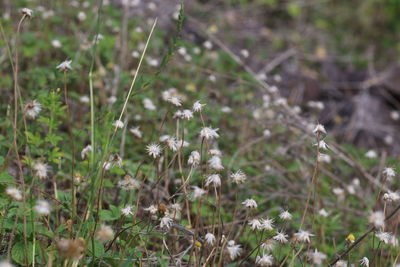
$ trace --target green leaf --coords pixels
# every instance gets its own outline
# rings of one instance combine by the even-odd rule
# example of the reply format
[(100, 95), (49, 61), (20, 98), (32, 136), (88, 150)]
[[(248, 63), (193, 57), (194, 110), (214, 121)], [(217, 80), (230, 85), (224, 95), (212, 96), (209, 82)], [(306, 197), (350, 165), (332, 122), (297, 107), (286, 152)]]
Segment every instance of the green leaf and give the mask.
[(96, 240), (94, 240), (94, 252), (93, 249), (93, 245), (92, 241), (89, 241), (88, 244), (89, 255), (93, 255), (93, 251), (94, 253), (94, 257), (98, 257), (102, 256), (105, 252), (103, 244)]
[(7, 173), (0, 173), (0, 182), (3, 183), (16, 182), (14, 178), (9, 174)]
[(109, 210), (103, 210), (100, 212), (100, 216), (101, 220), (106, 221), (113, 221), (119, 218), (120, 216), (120, 215), (113, 212)]
[(28, 264), (26, 265), (26, 252), (25, 248), (24, 241), (18, 241), (20, 242), (15, 243), (13, 247), (12, 246), (11, 256), (13, 260), (14, 261), (20, 265), (22, 266), (26, 266), (31, 264), (33, 261), (33, 246), (31, 242), (28, 242), (27, 244), (28, 258), (27, 256)]

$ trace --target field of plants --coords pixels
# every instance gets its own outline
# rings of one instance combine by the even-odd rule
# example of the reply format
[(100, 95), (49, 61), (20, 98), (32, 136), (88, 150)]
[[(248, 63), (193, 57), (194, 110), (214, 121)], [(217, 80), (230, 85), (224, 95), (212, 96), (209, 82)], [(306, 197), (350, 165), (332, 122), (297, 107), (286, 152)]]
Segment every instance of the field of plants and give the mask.
[[(187, 1), (107, 0), (89, 1), (3, 0), (0, 4), (0, 113), (0, 267), (25, 266), (69, 267), (144, 266), (400, 266), (398, 235), (400, 221), (399, 164), (400, 91), (395, 79), (399, 52), (397, 12), (400, 8), (396, 1), (309, 1), (243, 0)], [(356, 20), (354, 13), (367, 17)]]

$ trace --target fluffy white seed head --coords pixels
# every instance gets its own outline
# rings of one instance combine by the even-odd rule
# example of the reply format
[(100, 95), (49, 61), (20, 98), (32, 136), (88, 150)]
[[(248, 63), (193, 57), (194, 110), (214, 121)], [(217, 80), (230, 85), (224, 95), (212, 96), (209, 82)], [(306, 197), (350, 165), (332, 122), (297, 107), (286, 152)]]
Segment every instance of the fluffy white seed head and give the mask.
[(298, 232), (294, 234), (293, 239), (294, 237), (294, 241), (302, 243), (309, 243), (311, 242), (310, 238), (314, 235), (307, 231), (301, 230), (298, 231)]
[(113, 229), (109, 226), (105, 225), (101, 225), (101, 227), (96, 231), (95, 235), (96, 239), (103, 243), (112, 240), (114, 237), (114, 233)]
[(216, 244), (216, 239), (215, 235), (211, 233), (207, 233), (205, 236), (205, 238), (204, 238), (207, 245), (212, 246), (214, 246), (215, 242)]
[(200, 153), (197, 151), (192, 151), (188, 159), (188, 165), (189, 165), (194, 167), (199, 165), (200, 163)]
[(49, 202), (45, 200), (37, 200), (35, 207), (34, 205), (34, 210), (40, 215), (49, 215), (51, 211), (51, 206)]
[(250, 209), (256, 209), (258, 205), (257, 204), (255, 200), (253, 199), (247, 199), (241, 203), (247, 208)]
[(48, 177), (49, 167), (47, 164), (40, 161), (38, 161), (34, 164), (33, 168), (35, 176), (39, 178), (40, 179), (44, 179)]
[(327, 133), (324, 126), (321, 124), (317, 124), (314, 129), (313, 132), (316, 134), (325, 134)]
[(149, 156), (153, 157), (154, 159), (160, 156), (161, 152), (161, 148), (159, 144), (155, 143), (152, 143), (146, 146), (146, 150)]
[(6, 194), (12, 198), (17, 201), (21, 201), (23, 197), (21, 191), (18, 189), (14, 187), (8, 187), (6, 190)]
[(273, 266), (274, 263), (273, 256), (268, 254), (264, 254), (263, 256), (257, 256), (255, 261), (258, 266), (266, 267)]
[(203, 127), (201, 131), (200, 132), (200, 137), (203, 138), (207, 140), (211, 140), (219, 137), (218, 132), (217, 134), (218, 128), (214, 129), (210, 127)]
[(216, 187), (219, 187), (221, 184), (221, 179), (219, 174), (213, 174), (209, 176), (208, 177), (206, 181), (205, 186), (207, 187), (211, 184), (212, 184)]
[(115, 120), (117, 121), (114, 121), (113, 125), (115, 128), (122, 129), (124, 126), (124, 122), (120, 120)]
[(57, 66), (56, 68), (62, 71), (68, 71), (72, 70), (72, 65), (71, 67), (72, 60), (66, 60), (64, 61)]
[(192, 108), (193, 112), (201, 112), (203, 108), (206, 104), (201, 104), (200, 101), (196, 101), (196, 103), (195, 101)]
[(288, 210), (284, 210), (279, 214), (279, 218), (286, 221), (286, 220), (290, 220), (292, 219), (292, 215)]
[(34, 100), (26, 103), (24, 108), (25, 110), (25, 114), (28, 118), (33, 119), (35, 119), (38, 115), (42, 109), (41, 106), (41, 104), (36, 100)]
[(237, 184), (241, 184), (245, 182), (247, 180), (247, 176), (246, 175), (242, 170), (239, 170), (233, 173), (231, 173), (230, 177), (233, 183)]
[(33, 14), (33, 11), (30, 9), (26, 8), (22, 8), (21, 11), (22, 14), (27, 17), (31, 18)]

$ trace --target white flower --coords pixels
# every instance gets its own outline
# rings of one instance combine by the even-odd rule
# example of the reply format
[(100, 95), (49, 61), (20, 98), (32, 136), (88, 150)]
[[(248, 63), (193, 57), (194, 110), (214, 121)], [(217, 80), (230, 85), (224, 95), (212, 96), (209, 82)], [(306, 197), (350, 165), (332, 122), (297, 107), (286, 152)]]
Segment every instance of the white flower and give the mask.
[(153, 67), (157, 67), (159, 64), (159, 63), (158, 59), (149, 57), (147, 57), (146, 60), (149, 65)]
[(212, 156), (208, 161), (208, 163), (211, 169), (218, 170), (216, 171), (223, 170), (224, 168), (222, 164), (221, 158), (217, 156)]
[(160, 155), (161, 151), (161, 149), (160, 145), (156, 143), (152, 143), (152, 144), (146, 146), (147, 153), (151, 156), (151, 157), (156, 158)]
[(306, 243), (310, 243), (310, 237), (315, 236), (307, 231), (301, 230), (298, 231), (300, 232), (295, 233), (294, 236), (294, 240), (299, 242)]
[(274, 249), (275, 241), (273, 239), (270, 239), (266, 240), (266, 241), (262, 243), (260, 247), (265, 251), (272, 251), (273, 247)]
[(209, 186), (210, 184), (214, 184), (215, 187), (219, 187), (221, 185), (221, 181), (220, 176), (219, 174), (213, 174), (209, 176), (208, 177), (205, 185), (206, 187)]
[(90, 102), (90, 98), (86, 95), (84, 95), (80, 97), (79, 101), (82, 103), (89, 103)]
[(193, 191), (192, 196), (194, 200), (202, 197), (206, 192), (205, 190), (199, 187), (195, 186), (191, 187), (193, 188)]
[(211, 41), (208, 40), (204, 42), (203, 45), (205, 48), (209, 50), (212, 49), (213, 45)]
[(319, 210), (318, 214), (319, 212), (319, 216), (320, 215), (323, 217), (327, 217), (329, 214), (326, 210), (322, 208), (323, 209)]
[(107, 225), (101, 225), (101, 227), (96, 231), (95, 235), (96, 239), (103, 243), (113, 239), (114, 235), (114, 231), (113, 231), (112, 227), (111, 227)]
[(209, 155), (216, 156), (221, 156), (222, 154), (222, 152), (218, 149), (210, 149), (208, 152)]
[(92, 147), (90, 144), (88, 145), (84, 148), (83, 148), (81, 152), (81, 156), (82, 160), (84, 160), (88, 154), (92, 151)]
[(386, 244), (390, 243), (390, 242), (392, 238), (392, 234), (388, 232), (383, 232), (381, 231), (377, 233), (376, 236), (380, 241), (381, 242), (385, 243)]
[(325, 150), (329, 149), (329, 147), (324, 140), (319, 140), (319, 142), (313, 145), (316, 146), (318, 145), (319, 148)]
[(375, 211), (370, 214), (368, 218), (369, 223), (371, 223), (377, 228), (383, 228), (385, 225), (385, 216), (383, 212), (381, 211)]
[(216, 241), (215, 235), (211, 233), (207, 233), (205, 236), (205, 240), (206, 244), (208, 244), (210, 246), (214, 246), (214, 245)]
[(321, 134), (321, 133), (325, 134), (327, 133), (324, 126), (321, 124), (317, 124), (313, 131), (315, 134)]
[(184, 47), (179, 47), (177, 51), (179, 54), (183, 56), (187, 54), (187, 49)]
[(56, 39), (54, 40), (52, 40), (51, 43), (54, 48), (60, 48), (62, 45), (60, 41)]
[(237, 172), (233, 173), (231, 173), (230, 178), (231, 178), (233, 183), (238, 184), (244, 183), (245, 182), (247, 178), (246, 175), (242, 170), (238, 170)]
[(124, 127), (124, 122), (120, 120), (116, 120), (112, 125), (117, 128), (121, 128), (120, 129)]
[(180, 212), (182, 208), (180, 204), (178, 203), (174, 203), (170, 205), (169, 206), (169, 210), (170, 210), (169, 212), (174, 214)]
[(178, 106), (178, 107), (182, 105), (181, 103), (181, 99), (177, 96), (172, 96), (168, 98), (167, 99), (166, 101), (171, 103), (176, 106)]
[(240, 49), (240, 53), (244, 58), (248, 58), (249, 56), (249, 51), (246, 49), (242, 49), (241, 51)]
[(17, 201), (21, 201), (23, 197), (21, 191), (18, 189), (14, 187), (7, 187), (6, 192), (6, 194), (13, 198), (13, 199)]
[(140, 182), (137, 180), (133, 178), (129, 175), (125, 175), (123, 179), (119, 181), (118, 182), (118, 187), (126, 191), (129, 191), (134, 190), (140, 188)]
[(206, 104), (202, 104), (198, 101), (197, 101), (195, 102), (194, 103), (192, 109), (194, 112), (201, 112), (201, 111)]
[(332, 190), (334, 194), (335, 194), (339, 201), (343, 201), (345, 198), (345, 192), (342, 188), (336, 187), (338, 188), (333, 188), (333, 190)]
[(117, 101), (117, 97), (113, 95), (114, 96), (110, 96), (107, 100), (107, 103), (113, 104)]
[(229, 242), (228, 240), (228, 244), (226, 248), (230, 257), (231, 260), (235, 260), (238, 256), (240, 256), (242, 249), (240, 245), (236, 245), (234, 240), (230, 240)]
[(72, 70), (72, 67), (71, 66), (72, 60), (65, 60), (65, 61), (58, 65), (56, 68), (61, 70), (63, 71), (67, 71)]
[(256, 209), (258, 205), (257, 204), (255, 200), (253, 199), (247, 199), (241, 203), (247, 208), (252, 209)]
[(318, 110), (322, 110), (324, 109), (324, 105), (323, 102), (317, 101), (308, 101), (307, 104), (308, 107), (313, 108)]
[(369, 267), (369, 259), (367, 257), (363, 257), (360, 261), (360, 265), (362, 266)]
[(80, 11), (77, 16), (77, 17), (79, 21), (83, 21), (86, 20), (86, 14), (82, 11)]
[(395, 192), (389, 191), (383, 195), (383, 200), (387, 202), (394, 202), (400, 199), (400, 196), (398, 192)]
[(132, 134), (138, 138), (142, 138), (142, 133), (139, 128), (140, 128), (139, 126), (137, 127), (133, 127), (129, 129), (131, 130), (129, 130)]
[(391, 119), (395, 121), (398, 121), (400, 118), (400, 112), (396, 111), (392, 111), (390, 114)]
[(110, 156), (108, 161), (104, 162), (103, 167), (106, 170), (108, 170), (115, 166), (121, 167), (122, 165), (122, 159), (119, 155), (115, 154)]
[(149, 212), (151, 214), (156, 214), (158, 210), (158, 209), (156, 205), (151, 205), (147, 208), (144, 208), (144, 210)]
[(268, 254), (263, 255), (262, 257), (258, 256), (256, 257), (256, 261), (255, 261), (257, 265), (262, 266), (273, 266), (273, 256)]
[(168, 231), (172, 225), (173, 220), (168, 216), (165, 216), (161, 218), (160, 223), (160, 228), (166, 228)]
[(125, 216), (133, 215), (132, 206), (126, 206), (126, 207), (121, 209), (121, 213)]
[(195, 166), (199, 165), (200, 161), (200, 155), (198, 151), (192, 151), (188, 159), (188, 165), (195, 167)]
[(355, 186), (351, 184), (352, 185), (347, 185), (346, 188), (349, 194), (354, 195), (356, 193)]
[(265, 129), (263, 132), (263, 136), (266, 137), (270, 137), (271, 135), (271, 131), (269, 129)]
[(180, 143), (177, 141), (175, 137), (170, 137), (164, 142), (166, 142), (168, 147), (173, 151), (177, 151), (180, 147)]
[(34, 205), (34, 210), (41, 215), (49, 215), (51, 211), (51, 207), (49, 202), (45, 200), (37, 200), (35, 207)]
[(210, 127), (203, 127), (201, 131), (200, 130), (200, 135), (201, 137), (206, 139), (207, 140), (217, 138), (220, 136), (217, 134), (218, 128), (217, 129), (213, 129)]
[(287, 210), (282, 211), (279, 215), (279, 217), (283, 220), (291, 220), (292, 218), (292, 214)]
[(324, 260), (327, 258), (327, 255), (321, 252), (320, 252), (316, 249), (313, 251), (309, 251), (307, 254), (308, 258), (312, 261), (313, 264), (319, 266), (317, 265), (322, 265)]
[(21, 11), (22, 14), (30, 18), (32, 17), (33, 13), (34, 12), (30, 9), (26, 8), (22, 8)]
[(36, 100), (34, 100), (25, 104), (25, 114), (26, 114), (28, 118), (35, 119), (40, 112), (41, 110), (41, 104)]
[(165, 142), (166, 141), (170, 138), (172, 138), (168, 135), (163, 135), (159, 137), (159, 141), (161, 142)]
[(143, 100), (143, 104), (145, 109), (152, 110), (152, 111), (156, 110), (156, 107), (151, 100), (152, 99), (146, 98), (144, 99)]
[(47, 178), (49, 169), (49, 166), (46, 164), (39, 161), (38, 161), (34, 164), (33, 169), (35, 173), (35, 177), (36, 176), (41, 179), (43, 179)]
[(176, 111), (173, 117), (176, 118), (180, 119), (184, 119), (189, 120), (193, 118), (193, 114), (191, 110), (187, 109), (183, 110), (180, 110)]
[(331, 159), (330, 155), (325, 154), (321, 153), (319, 153), (318, 156), (318, 162), (325, 163), (330, 163), (331, 161)]
[(260, 220), (258, 219), (253, 219), (248, 222), (248, 223), (253, 231), (255, 230), (259, 230), (262, 229), (262, 224)]
[(369, 150), (365, 155), (365, 157), (372, 159), (377, 158), (377, 156), (378, 156), (376, 151), (372, 150)]
[(272, 238), (277, 241), (281, 243), (284, 243), (288, 242), (288, 238), (287, 240), (288, 235), (287, 235), (283, 232), (276, 232), (278, 233), (274, 236)]
[(348, 265), (348, 263), (347, 262), (343, 260), (339, 260), (335, 265), (335, 267), (347, 267)]
[(383, 171), (383, 175), (384, 174), (389, 178), (393, 178), (396, 174), (395, 170), (394, 169), (390, 167), (386, 167)]
[(140, 57), (140, 53), (137, 51), (133, 51), (131, 54), (132, 57), (135, 58), (139, 58)]
[(274, 104), (277, 106), (287, 106), (287, 99), (282, 97), (279, 98), (274, 101)]
[(265, 219), (261, 219), (262, 227), (262, 229), (270, 231), (273, 230), (274, 224), (273, 226), (274, 220), (275, 219), (269, 218)]
[(223, 106), (221, 109), (222, 112), (225, 113), (231, 113), (232, 111), (232, 109), (231, 108), (227, 106)]

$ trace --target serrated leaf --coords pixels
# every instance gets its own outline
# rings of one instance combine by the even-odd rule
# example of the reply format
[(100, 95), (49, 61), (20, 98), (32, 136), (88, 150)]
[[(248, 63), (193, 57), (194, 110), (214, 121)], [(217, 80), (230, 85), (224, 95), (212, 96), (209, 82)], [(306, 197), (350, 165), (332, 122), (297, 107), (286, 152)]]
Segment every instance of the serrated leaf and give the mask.
[[(31, 242), (27, 242), (27, 248), (28, 254), (26, 257), (26, 252), (25, 248), (24, 241), (20, 241), (16, 243), (15, 243), (13, 247), (12, 246), (11, 256), (13, 260), (14, 261), (19, 264), (19, 265), (24, 266), (30, 265), (33, 261), (33, 246)], [(26, 265), (26, 260), (28, 261), (27, 263)]]

